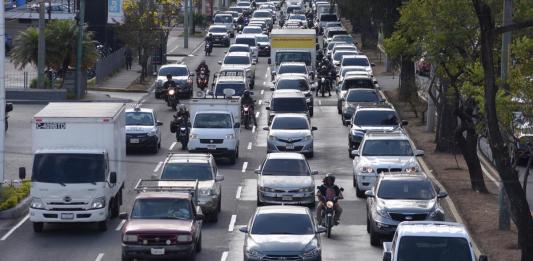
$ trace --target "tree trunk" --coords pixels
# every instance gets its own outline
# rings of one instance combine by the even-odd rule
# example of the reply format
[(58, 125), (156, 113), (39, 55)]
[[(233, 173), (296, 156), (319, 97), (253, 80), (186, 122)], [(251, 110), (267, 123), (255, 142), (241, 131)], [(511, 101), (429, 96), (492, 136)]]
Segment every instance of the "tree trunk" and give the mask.
[(518, 176), (511, 162), (511, 156), (507, 153), (507, 149), (501, 132), (497, 114), (496, 99), (497, 91), (493, 52), (494, 44), (494, 28), (495, 24), (492, 14), (491, 8), (481, 0), (472, 0), (473, 5), (480, 24), (480, 32), (481, 60), (484, 73), (485, 115), (486, 113), (489, 141), (490, 147), (494, 158), (496, 167), (510, 202), (512, 216), (518, 231), (518, 244), (521, 248), (521, 261), (533, 261), (533, 219), (531, 215), (525, 193), (521, 186)]
[(399, 91), (401, 101), (407, 101), (413, 97), (411, 96), (417, 95), (417, 90), (415, 78), (415, 73), (414, 68), (413, 57), (409, 56), (402, 56), (401, 59), (400, 85)]
[(442, 80), (440, 81), (441, 87), (439, 93), (439, 99), (437, 106), (438, 113), (438, 117), (436, 137), (436, 146), (435, 150), (439, 152), (451, 152), (455, 153), (455, 130), (457, 126), (457, 118), (454, 113), (456, 107), (454, 104), (454, 95), (448, 95), (449, 86), (449, 82)]

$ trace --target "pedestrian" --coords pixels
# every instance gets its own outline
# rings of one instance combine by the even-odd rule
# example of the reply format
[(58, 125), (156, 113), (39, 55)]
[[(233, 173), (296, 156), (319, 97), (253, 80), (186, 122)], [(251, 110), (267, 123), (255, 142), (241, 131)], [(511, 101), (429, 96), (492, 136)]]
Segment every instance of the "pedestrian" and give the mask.
[(131, 70), (133, 57), (132, 56), (132, 52), (131, 48), (127, 47), (126, 48), (124, 52), (125, 60), (126, 64), (126, 68), (127, 70)]

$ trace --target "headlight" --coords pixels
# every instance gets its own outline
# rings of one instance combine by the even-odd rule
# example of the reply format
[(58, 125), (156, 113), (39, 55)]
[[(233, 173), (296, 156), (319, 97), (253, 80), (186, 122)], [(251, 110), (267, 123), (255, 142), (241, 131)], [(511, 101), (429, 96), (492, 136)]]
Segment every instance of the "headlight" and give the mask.
[(384, 206), (379, 203), (376, 206), (376, 213), (380, 216), (385, 218), (389, 218), (388, 212), (386, 210)]
[(274, 189), (266, 187), (259, 187), (259, 190), (265, 192), (274, 192)]
[(429, 215), (430, 218), (434, 218), (438, 215), (444, 212), (443, 211), (440, 207), (435, 207), (431, 213)]
[(276, 137), (272, 135), (270, 135), (269, 134), (268, 139), (272, 141), (276, 139)]
[(313, 257), (317, 256), (321, 254), (321, 252), (320, 248), (314, 248), (310, 250), (303, 253), (303, 257)]
[(200, 190), (199, 191), (200, 195), (209, 196), (213, 194), (213, 190), (211, 189), (202, 189)]
[(307, 99), (306, 97), (306, 102), (309, 103), (311, 102), (311, 98), (309, 96)]
[(361, 167), (360, 170), (361, 173), (374, 173), (374, 169), (371, 167), (363, 166), (365, 167)]
[(174, 95), (175, 94), (175, 90), (174, 89), (170, 89), (168, 92), (169, 95)]
[(299, 192), (314, 192), (314, 187), (305, 187), (307, 188), (302, 188), (297, 191)]
[(178, 235), (177, 237), (177, 241), (180, 242), (191, 242), (192, 240), (192, 236), (188, 234), (186, 235)]
[(105, 197), (99, 197), (94, 199), (90, 206), (90, 209), (98, 209), (105, 208), (106, 204), (106, 200)]
[(234, 134), (227, 134), (226, 137), (226, 139), (230, 139), (230, 140), (235, 138)]
[(192, 78), (188, 78), (187, 82), (188, 84), (192, 84), (193, 81)]
[(198, 139), (198, 134), (190, 134), (189, 137), (191, 140), (194, 139)]
[(326, 206), (328, 208), (333, 208), (334, 207), (334, 203), (331, 201), (327, 201)]
[(312, 135), (308, 134), (310, 135), (306, 135), (303, 139), (303, 140), (307, 141), (312, 139)]
[(37, 209), (44, 209), (45, 207), (43, 201), (39, 198), (33, 197), (32, 200), (30, 207), (30, 208)]
[(412, 173), (410, 174), (418, 172), (418, 167), (414, 166), (411, 166), (406, 168), (403, 170), (407, 173)]
[(137, 242), (138, 240), (138, 235), (124, 234), (123, 237), (123, 242)]
[(152, 130), (146, 134), (149, 136), (155, 136), (157, 134), (157, 130), (155, 129)]
[(257, 258), (261, 258), (265, 255), (264, 254), (255, 249), (251, 248), (253, 249), (247, 249), (246, 252), (248, 255), (248, 256)]
[(163, 85), (163, 81), (161, 80), (157, 80), (156, 84), (157, 84), (158, 87), (161, 87)]

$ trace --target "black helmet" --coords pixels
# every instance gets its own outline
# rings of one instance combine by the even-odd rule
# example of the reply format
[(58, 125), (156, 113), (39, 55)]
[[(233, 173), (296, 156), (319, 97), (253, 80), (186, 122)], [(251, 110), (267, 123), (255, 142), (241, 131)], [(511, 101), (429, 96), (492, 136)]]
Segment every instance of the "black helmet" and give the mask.
[(327, 180), (331, 180), (332, 182), (333, 183), (334, 183), (336, 178), (333, 174), (329, 173), (327, 173), (323, 180), (324, 183), (327, 183)]
[(183, 113), (184, 112), (188, 111), (187, 110), (186, 106), (183, 104), (182, 103), (179, 107), (179, 111)]
[(324, 53), (322, 52), (324, 51), (320, 50), (319, 49), (318, 54), (322, 54), (321, 55)]
[(244, 96), (249, 96), (250, 94), (249, 90), (244, 90), (243, 95)]
[(167, 79), (171, 79), (172, 77), (172, 75), (170, 74), (168, 74), (166, 75)]

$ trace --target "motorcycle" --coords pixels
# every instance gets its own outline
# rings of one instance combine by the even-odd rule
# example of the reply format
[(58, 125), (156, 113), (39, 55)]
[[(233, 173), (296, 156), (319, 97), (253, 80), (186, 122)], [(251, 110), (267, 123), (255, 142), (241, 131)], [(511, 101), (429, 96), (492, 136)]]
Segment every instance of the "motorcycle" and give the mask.
[(197, 82), (198, 88), (200, 88), (203, 92), (208, 86), (208, 76), (206, 71), (205, 68), (202, 68), (200, 71), (199, 75), (198, 73)]
[(213, 46), (211, 42), (206, 42), (205, 47), (205, 56), (210, 56), (210, 55), (212, 51)]
[(171, 133), (176, 133), (176, 140), (181, 143), (182, 147), (182, 151), (183, 150), (187, 149), (187, 145), (189, 140), (189, 124), (187, 120), (184, 119), (186, 118), (180, 117), (176, 117), (176, 115), (173, 115), (174, 119), (171, 123), (170, 125), (170, 129)]
[[(325, 201), (325, 197), (324, 199), (325, 203), (326, 201), (325, 208), (322, 212), (322, 223), (321, 225), (326, 228), (326, 234), (329, 239), (331, 236), (331, 231), (333, 227), (334, 226), (335, 226), (334, 218), (335, 214), (334, 206), (336, 202), (337, 202), (339, 198), (334, 196), (333, 200)], [(344, 191), (344, 188), (340, 188), (341, 191)]]
[(241, 116), (245, 129), (248, 129), (254, 113), (253, 110), (252, 106), (248, 104), (246, 104), (241, 107)]
[(319, 85), (318, 87), (320, 92), (322, 95), (323, 98), (325, 96), (325, 92), (328, 90), (329, 86), (329, 78), (324, 76), (320, 78)]
[(177, 88), (173, 87), (169, 87), (171, 88), (168, 88), (166, 98), (167, 96), (167, 105), (169, 106), (175, 111), (177, 110), (177, 106), (179, 102), (177, 98)]

